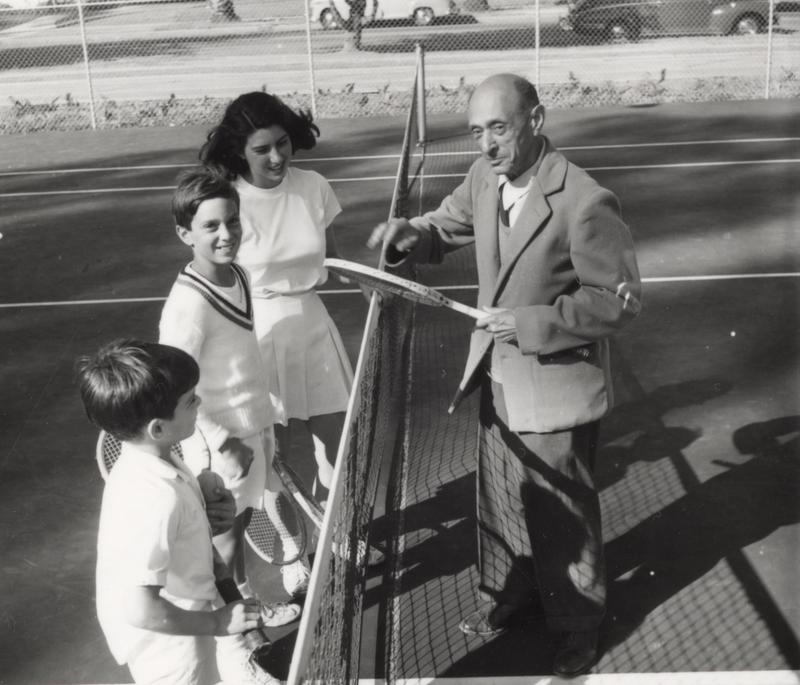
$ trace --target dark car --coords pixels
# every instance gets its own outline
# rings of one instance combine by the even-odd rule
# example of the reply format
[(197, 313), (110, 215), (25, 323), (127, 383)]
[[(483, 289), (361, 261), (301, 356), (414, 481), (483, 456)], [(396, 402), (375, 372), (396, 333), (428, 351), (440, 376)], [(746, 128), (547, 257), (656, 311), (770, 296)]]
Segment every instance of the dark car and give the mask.
[[(719, 0), (568, 0), (568, 15), (562, 19), (560, 24), (563, 29), (582, 34), (598, 36), (617, 41), (634, 40), (644, 33), (659, 35), (703, 34), (749, 34), (765, 31), (769, 21), (769, 0), (736, 0), (724, 2)], [(777, 25), (777, 15), (773, 21)]]

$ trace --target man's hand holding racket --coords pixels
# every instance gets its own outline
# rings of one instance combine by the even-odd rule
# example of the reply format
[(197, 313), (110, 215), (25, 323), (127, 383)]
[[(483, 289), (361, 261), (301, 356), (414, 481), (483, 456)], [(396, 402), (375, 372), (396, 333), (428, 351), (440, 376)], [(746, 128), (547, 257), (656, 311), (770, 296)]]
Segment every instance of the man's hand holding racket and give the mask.
[(384, 242), (393, 246), (397, 250), (401, 252), (409, 252), (415, 247), (419, 240), (420, 236), (420, 230), (404, 218), (395, 218), (379, 224), (374, 228), (367, 242), (367, 246), (372, 249), (381, 246)]

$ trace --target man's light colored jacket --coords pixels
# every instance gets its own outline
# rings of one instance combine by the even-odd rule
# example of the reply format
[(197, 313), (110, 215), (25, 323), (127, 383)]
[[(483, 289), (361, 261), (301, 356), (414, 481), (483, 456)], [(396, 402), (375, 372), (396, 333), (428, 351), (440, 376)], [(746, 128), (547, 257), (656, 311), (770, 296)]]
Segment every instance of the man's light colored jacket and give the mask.
[[(512, 229), (510, 256), (501, 268), (498, 244), (498, 179), (485, 159), (475, 161), (463, 182), (433, 211), (411, 221), (422, 230), (422, 238), (405, 259), (422, 262), (439, 263), (447, 252), (475, 242), (479, 283), (478, 304), (512, 309), (516, 319), (518, 345), (498, 343), (495, 359), (499, 359), (510, 428), (515, 431), (552, 432), (591, 422), (606, 414), (613, 405), (608, 338), (634, 318), (640, 311), (641, 284), (631, 234), (621, 218), (618, 199), (556, 150), (545, 137), (545, 151), (537, 174)], [(451, 412), (463, 396), (477, 386), (478, 372), (494, 341), (486, 330), (473, 330), (467, 364)]]

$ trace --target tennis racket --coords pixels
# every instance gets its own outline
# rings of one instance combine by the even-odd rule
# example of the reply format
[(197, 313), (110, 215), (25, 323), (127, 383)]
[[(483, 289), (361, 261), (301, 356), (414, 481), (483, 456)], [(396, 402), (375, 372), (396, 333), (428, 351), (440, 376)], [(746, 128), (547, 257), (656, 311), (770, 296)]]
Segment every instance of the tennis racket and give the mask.
[[(262, 559), (268, 563), (280, 566), (294, 563), (306, 553), (307, 545), (307, 532), (300, 513), (285, 493), (280, 493), (277, 504), (279, 520), (286, 529), (282, 537), (273, 520), (263, 509), (254, 509), (244, 535), (252, 550)], [(191, 470), (204, 469), (197, 477), (206, 496), (204, 473), (211, 468), (211, 452), (201, 431), (197, 428), (194, 434), (179, 444), (172, 447), (172, 454), (190, 465)], [(98, 442), (97, 459), (101, 474), (107, 475), (111, 467), (119, 456), (120, 442), (103, 431)], [(287, 535), (292, 543), (288, 544)]]
[(326, 258), (323, 264), (325, 268), (339, 275), (379, 291), (391, 293), (413, 301), (433, 306), (443, 306), (477, 319), (487, 316), (486, 312), (450, 299), (437, 290), (414, 281), (391, 274), (385, 271), (350, 261), (336, 258)]
[(317, 529), (321, 529), (324, 512), (319, 503), (293, 469), (285, 462), (280, 457), (276, 455), (273, 461), (273, 467), (286, 489), (292, 496), (300, 507)]
[[(273, 645), (261, 628), (254, 628), (242, 634), (246, 644), (247, 661), (243, 666), (245, 674), (248, 678), (247, 685), (274, 685), (276, 681), (266, 670), (266, 657)], [(101, 477), (106, 480), (114, 465), (119, 458), (122, 446), (118, 439), (105, 431), (101, 431), (97, 441), (96, 458)], [(217, 550), (213, 547), (215, 576), (217, 589), (226, 604), (244, 599)], [(183, 451), (181, 445), (176, 444), (171, 449), (171, 455), (183, 460)], [(188, 443), (195, 446), (201, 443)]]
[[(324, 515), (324, 511), (316, 498), (298, 475), (280, 456), (276, 455), (273, 461), (273, 467), (286, 489), (292, 496), (314, 526), (317, 533), (321, 530)], [(364, 549), (359, 551), (366, 556), (366, 565), (375, 566), (384, 562), (386, 557), (383, 551), (374, 546), (370, 545)], [(345, 551), (334, 545), (334, 552), (349, 559), (349, 552)]]

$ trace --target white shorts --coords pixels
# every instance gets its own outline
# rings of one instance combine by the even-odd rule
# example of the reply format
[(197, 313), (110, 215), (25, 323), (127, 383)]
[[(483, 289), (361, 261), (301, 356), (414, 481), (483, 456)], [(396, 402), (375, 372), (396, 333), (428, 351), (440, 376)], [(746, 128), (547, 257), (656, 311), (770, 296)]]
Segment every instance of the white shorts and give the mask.
[(207, 636), (178, 636), (155, 633), (128, 661), (128, 666), (136, 685), (239, 685), (248, 681), (247, 670), (249, 651), (241, 635), (219, 637)]
[(217, 645), (214, 636), (191, 636), (154, 633), (141, 643), (128, 658), (128, 667), (135, 683), (139, 685), (213, 685), (220, 681), (216, 655)]

